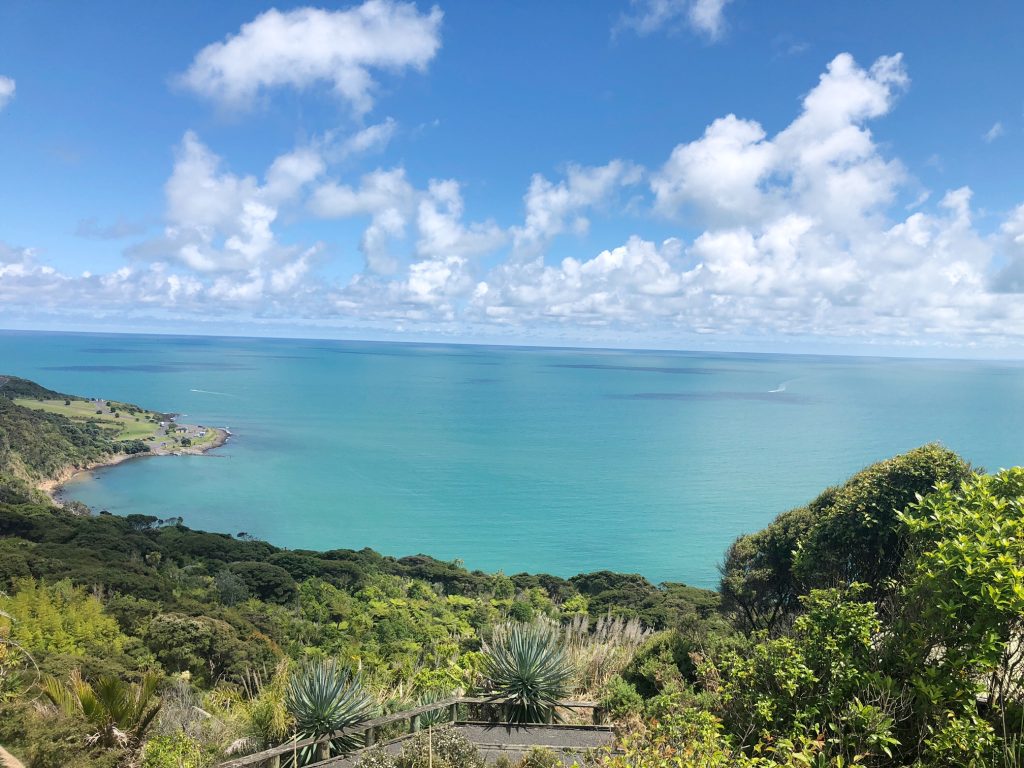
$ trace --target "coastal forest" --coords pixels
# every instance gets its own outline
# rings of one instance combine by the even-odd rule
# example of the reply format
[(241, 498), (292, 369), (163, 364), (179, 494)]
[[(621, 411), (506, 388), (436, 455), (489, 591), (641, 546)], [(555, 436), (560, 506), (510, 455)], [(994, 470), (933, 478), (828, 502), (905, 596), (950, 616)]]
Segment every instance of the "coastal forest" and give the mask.
[[(579, 764), (609, 768), (711, 768), (731, 766), (968, 766), (1006, 768), (1024, 763), (1024, 468), (986, 473), (940, 445), (926, 445), (877, 463), (733, 543), (722, 556), (720, 587), (715, 592), (608, 571), (564, 578), (541, 574), (477, 572), (421, 554), (395, 558), (364, 550), (290, 551), (246, 535), (192, 530), (181, 519), (115, 514), (57, 502), (41, 490), (48, 482), (120, 454), (145, 451), (106, 427), (19, 405), (16, 400), (70, 398), (21, 379), (0, 376), (0, 746), (27, 768), (204, 768), (301, 737), (334, 733), (342, 726), (460, 694), (512, 697), (519, 721), (572, 716), (552, 709), (563, 699), (592, 700), (618, 734), (613, 746), (579, 758)], [(439, 726), (433, 743), (397, 754), (371, 749), (356, 763), (364, 768), (482, 767), (481, 755)], [(530, 753), (520, 764), (525, 768), (561, 765), (555, 754)], [(330, 748), (339, 754), (353, 747), (339, 738)], [(294, 765), (311, 764), (317, 757), (298, 753)], [(644, 525), (640, 513), (621, 524)]]

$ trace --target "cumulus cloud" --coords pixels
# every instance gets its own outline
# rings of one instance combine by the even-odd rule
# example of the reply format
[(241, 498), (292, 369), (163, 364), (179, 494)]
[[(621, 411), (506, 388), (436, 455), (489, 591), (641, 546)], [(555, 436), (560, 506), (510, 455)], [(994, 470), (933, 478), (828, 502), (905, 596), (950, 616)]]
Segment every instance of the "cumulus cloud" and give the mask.
[(379, 169), (363, 176), (358, 187), (332, 181), (324, 183), (314, 191), (309, 204), (312, 211), (320, 217), (340, 219), (361, 216), (370, 216), (370, 222), (362, 237), (360, 245), (369, 271), (378, 274), (391, 274), (398, 270), (399, 262), (391, 250), (392, 241), (404, 237), (408, 222), (414, 213), (417, 195), (403, 168), (385, 170)]
[(14, 97), (16, 89), (16, 83), (14, 79), (6, 76), (0, 75), (0, 110), (3, 110), (9, 102)]
[(987, 143), (991, 143), (1004, 134), (1005, 130), (1002, 122), (998, 121), (992, 125), (990, 129), (983, 134), (982, 138)]
[(431, 180), (426, 195), (421, 198), (417, 212), (417, 225), (419, 236), (416, 248), (418, 254), (429, 259), (444, 259), (452, 256), (462, 258), (477, 256), (494, 251), (506, 241), (506, 233), (492, 220), (467, 225), (462, 222), (464, 206), (460, 185), (456, 180)]
[(334, 11), (306, 7), (284, 12), (272, 8), (241, 27), (238, 33), (202, 49), (180, 80), (184, 86), (229, 108), (246, 107), (262, 91), (285, 86), (303, 89), (322, 82), (330, 85), (338, 96), (350, 104), (357, 113), (366, 113), (373, 104), (374, 70), (400, 71), (409, 68), (423, 70), (439, 50), (442, 13), (436, 6), (427, 13), (420, 13), (414, 4), (386, 0), (369, 0), (351, 9)]
[(642, 170), (631, 163), (620, 160), (613, 160), (603, 166), (591, 167), (569, 165), (565, 180), (553, 183), (540, 174), (534, 174), (524, 200), (526, 213), (524, 224), (513, 229), (515, 247), (520, 254), (535, 255), (555, 236), (569, 230), (581, 233), (588, 229), (589, 221), (584, 214), (589, 209), (606, 203), (619, 188), (638, 183), (642, 177)]
[(832, 61), (816, 86), (804, 97), (802, 113), (786, 128), (770, 139), (759, 123), (729, 115), (713, 122), (700, 139), (676, 147), (663, 167), (651, 178), (656, 210), (666, 216), (678, 216), (693, 207), (700, 217), (714, 223), (776, 217), (793, 208), (810, 211), (834, 227), (846, 230), (862, 226), (865, 218), (891, 201), (905, 174), (900, 163), (882, 158), (865, 123), (890, 111), (898, 92), (909, 84), (900, 55), (879, 58), (868, 71), (858, 66), (849, 54), (841, 54)]
[(631, 0), (629, 11), (620, 17), (616, 30), (629, 29), (640, 35), (647, 35), (666, 28), (673, 29), (684, 24), (711, 40), (718, 40), (725, 30), (724, 9), (731, 0)]
[(165, 186), (167, 223), (161, 236), (138, 244), (127, 250), (135, 263), (133, 275), (172, 292), (176, 300), (182, 296), (195, 299), (209, 298), (236, 304), (259, 304), (296, 290), (309, 271), (321, 247), (319, 243), (305, 248), (280, 243), (273, 229), (282, 206), (295, 205), (302, 194), (325, 170), (325, 163), (315, 150), (301, 147), (276, 158), (267, 169), (262, 183), (253, 176), (238, 176), (224, 169), (222, 161), (192, 132), (186, 132), (178, 149), (173, 171)]
[(511, 262), (497, 268), (475, 287), (471, 303), (472, 314), (481, 321), (514, 324), (545, 322), (563, 322), (606, 326), (612, 323), (650, 322), (671, 312), (671, 299), (680, 295), (684, 285), (679, 263), (681, 243), (673, 238), (659, 245), (634, 237), (624, 245), (601, 253), (589, 260), (565, 259), (557, 266), (546, 265), (542, 258), (526, 262)]
[(352, 135), (330, 150), (330, 156), (332, 160), (337, 161), (355, 155), (379, 151), (385, 148), (395, 135), (398, 125), (393, 118), (389, 117), (384, 121), (364, 128)]
[(659, 244), (639, 237), (587, 259), (566, 259), (556, 266), (541, 259), (501, 265), (477, 285), (470, 306), (475, 319), (513, 325), (581, 324), (600, 327), (692, 333), (823, 335), (917, 341), (930, 338), (958, 338), (963, 342), (1024, 335), (1024, 308), (1004, 301), (989, 288), (989, 276), (1000, 242), (1008, 253), (1019, 253), (1000, 273), (999, 290), (1021, 290), (1024, 285), (1024, 206), (1018, 209), (995, 238), (980, 233), (973, 224), (969, 188), (947, 192), (934, 211), (920, 211), (893, 221), (889, 213), (908, 181), (901, 163), (884, 157), (866, 124), (887, 114), (909, 81), (899, 56), (882, 57), (866, 70), (845, 54), (836, 57), (804, 100), (800, 114), (784, 129), (770, 138), (759, 123), (729, 115), (713, 122), (699, 139), (678, 146), (649, 180), (656, 213), (705, 228), (687, 244), (675, 239)]
[(1015, 208), (1001, 226), (999, 240), (1005, 259), (1005, 263), (992, 278), (991, 285), (992, 290), (999, 293), (1024, 293), (1024, 203)]

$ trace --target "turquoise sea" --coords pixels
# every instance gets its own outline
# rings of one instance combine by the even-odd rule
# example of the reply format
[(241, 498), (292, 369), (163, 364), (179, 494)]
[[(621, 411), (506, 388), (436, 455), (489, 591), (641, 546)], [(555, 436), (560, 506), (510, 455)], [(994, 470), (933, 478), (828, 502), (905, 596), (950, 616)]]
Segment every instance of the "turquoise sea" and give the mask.
[(937, 439), (987, 469), (1024, 463), (1024, 363), (774, 355), (582, 350), (298, 340), (0, 332), (0, 372), (31, 378), (57, 390), (116, 399), (183, 414), (182, 421), (229, 427), (234, 436), (225, 447), (203, 456), (142, 459), (80, 477), (65, 490), (97, 510), (183, 517), (190, 527), (235, 533), (244, 531), (282, 546), (317, 549), (370, 547), (389, 555), (424, 553), (488, 570), (547, 572), (564, 576), (605, 568), (702, 586), (715, 586), (721, 554), (735, 536), (761, 528), (779, 512), (804, 502), (868, 463)]

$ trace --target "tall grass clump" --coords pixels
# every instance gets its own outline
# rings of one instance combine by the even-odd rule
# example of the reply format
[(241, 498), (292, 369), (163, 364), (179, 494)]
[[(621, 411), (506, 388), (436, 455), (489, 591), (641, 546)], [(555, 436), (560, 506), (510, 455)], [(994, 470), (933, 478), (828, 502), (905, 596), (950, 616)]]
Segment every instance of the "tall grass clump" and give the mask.
[(614, 677), (620, 674), (633, 660), (638, 650), (652, 635), (653, 631), (648, 629), (637, 619), (607, 616), (600, 618), (592, 628), (587, 615), (578, 615), (567, 626), (565, 632), (568, 655), (575, 670), (572, 686), (573, 695), (591, 698), (598, 697)]

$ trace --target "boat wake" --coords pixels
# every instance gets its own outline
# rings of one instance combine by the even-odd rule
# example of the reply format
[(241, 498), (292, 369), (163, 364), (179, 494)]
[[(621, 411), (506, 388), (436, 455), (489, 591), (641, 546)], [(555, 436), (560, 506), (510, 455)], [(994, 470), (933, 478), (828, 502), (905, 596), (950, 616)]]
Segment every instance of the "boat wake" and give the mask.
[(787, 391), (787, 385), (795, 380), (787, 380), (782, 383), (776, 388), (768, 391), (771, 393), (779, 393)]
[(220, 396), (232, 396), (230, 393), (226, 393), (193, 388), (189, 390), (192, 392), (208, 394)]

